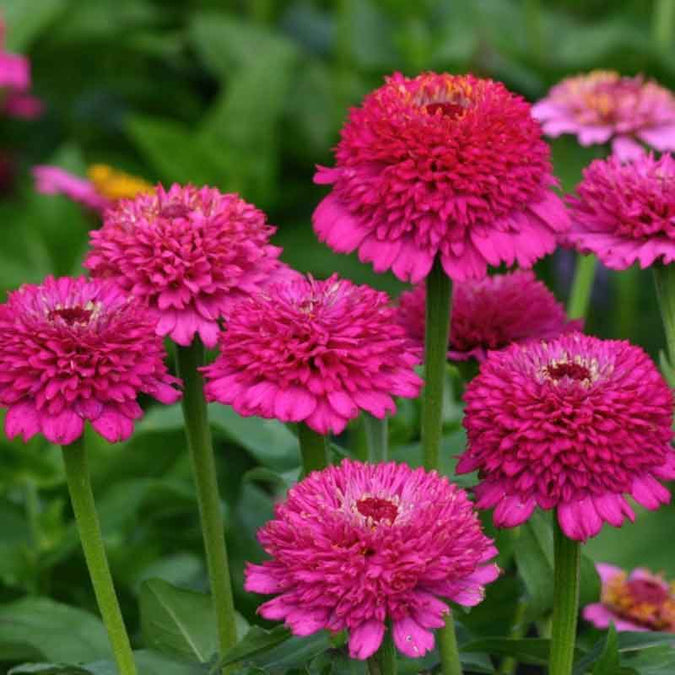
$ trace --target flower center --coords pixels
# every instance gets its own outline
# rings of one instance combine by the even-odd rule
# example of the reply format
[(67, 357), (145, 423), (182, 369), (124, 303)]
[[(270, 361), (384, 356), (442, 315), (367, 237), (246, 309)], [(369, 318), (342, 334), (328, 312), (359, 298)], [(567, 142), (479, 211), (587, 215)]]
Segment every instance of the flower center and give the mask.
[(575, 380), (580, 382), (591, 379), (591, 374), (590, 369), (586, 366), (578, 363), (570, 362), (561, 362), (550, 364), (546, 368), (546, 375), (553, 380), (558, 381), (565, 377)]
[(626, 586), (634, 602), (639, 603), (646, 603), (658, 605), (662, 604), (668, 599), (669, 595), (666, 589), (658, 582), (654, 580), (644, 579), (637, 579), (627, 582)]
[(89, 322), (93, 311), (92, 309), (88, 309), (81, 306), (71, 307), (59, 308), (51, 310), (48, 315), (48, 320), (53, 321), (59, 319), (70, 326), (77, 324), (85, 324)]
[(365, 497), (356, 502), (356, 507), (360, 514), (367, 518), (371, 518), (376, 524), (382, 521), (394, 522), (398, 514), (398, 506), (389, 500), (376, 497)]
[(423, 106), (424, 110), (431, 115), (433, 115), (439, 112), (441, 115), (450, 119), (454, 119), (460, 116), (465, 111), (465, 106), (458, 103), (448, 102), (432, 102), (434, 103), (429, 103)]

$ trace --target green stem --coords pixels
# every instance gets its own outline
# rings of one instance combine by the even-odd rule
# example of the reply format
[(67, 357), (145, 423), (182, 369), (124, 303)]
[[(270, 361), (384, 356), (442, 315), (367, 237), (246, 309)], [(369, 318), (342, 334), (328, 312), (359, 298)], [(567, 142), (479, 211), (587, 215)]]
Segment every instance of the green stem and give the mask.
[(109, 639), (120, 675), (136, 675), (136, 670), (132, 650), (116, 595), (107, 559), (91, 486), (84, 440), (81, 438), (70, 445), (62, 448), (67, 482), (73, 509), (86, 562), (98, 605)]
[(237, 642), (234, 603), (224, 531), (224, 523), (217, 481), (217, 475), (203, 386), (203, 378), (198, 369), (204, 362), (204, 346), (196, 336), (190, 347), (177, 347), (177, 361), (179, 374), (185, 384), (182, 404), (187, 438), (195, 481), (208, 570), (216, 615), (219, 644), (221, 655)]
[(666, 266), (658, 264), (653, 266), (657, 295), (666, 338), (668, 353), (668, 358), (671, 368), (675, 366), (675, 265)]
[(388, 458), (388, 421), (386, 417), (382, 419), (378, 419), (367, 413), (364, 413), (363, 418), (367, 439), (368, 449), (368, 461), (372, 463), (386, 462)]
[(543, 27), (543, 21), (541, 4), (541, 0), (524, 0), (524, 21), (526, 32), (528, 36), (530, 51), (536, 62), (541, 63), (544, 52)]
[(554, 597), (549, 671), (550, 675), (571, 675), (573, 666), (578, 612), (580, 571), (580, 544), (568, 538), (562, 531), (556, 517), (554, 517), (554, 557), (555, 561), (554, 578)]
[(381, 646), (377, 653), (372, 657), (368, 659), (368, 670), (370, 675), (396, 675), (397, 671), (396, 650), (391, 635), (389, 627), (386, 632)]
[(612, 276), (615, 295), (616, 296), (615, 305), (617, 307), (615, 335), (625, 336), (630, 335), (635, 323), (635, 317), (640, 315), (640, 302), (641, 280), (640, 276), (641, 272), (637, 266), (634, 265)]
[(424, 465), (427, 470), (438, 469), (442, 430), (442, 420), (443, 396), (450, 324), (451, 302), (451, 281), (444, 271), (439, 258), (437, 258), (426, 280), (426, 313), (425, 334), (424, 395), (422, 407), (422, 426), (421, 431), (424, 456)]
[[(527, 605), (525, 601), (519, 600), (517, 604), (512, 627), (509, 637), (514, 639), (523, 638), (526, 632), (527, 624), (524, 619), (526, 613)], [(504, 658), (501, 663), (498, 671), (498, 675), (514, 675), (517, 664), (517, 658), (509, 656)]]
[(41, 533), (39, 520), (40, 514), (40, 508), (38, 492), (34, 481), (27, 477), (24, 483), (24, 495), (26, 516), (28, 524), (31, 542), (36, 552), (39, 548), (41, 543)]
[(328, 440), (327, 436), (322, 435), (312, 429), (303, 422), (298, 425), (298, 436), (302, 458), (303, 476), (307, 475), (313, 471), (320, 471), (328, 466)]
[(573, 283), (567, 308), (567, 313), (570, 319), (576, 319), (585, 318), (589, 308), (594, 281), (597, 261), (593, 255), (587, 255), (577, 254)]
[(652, 29), (653, 41), (659, 51), (666, 53), (672, 48), (673, 31), (675, 24), (675, 0), (654, 0), (652, 20)]
[(441, 659), (441, 671), (443, 675), (462, 675), (462, 670), (456, 638), (452, 613), (446, 615), (445, 626), (438, 631), (437, 638), (439, 651)]

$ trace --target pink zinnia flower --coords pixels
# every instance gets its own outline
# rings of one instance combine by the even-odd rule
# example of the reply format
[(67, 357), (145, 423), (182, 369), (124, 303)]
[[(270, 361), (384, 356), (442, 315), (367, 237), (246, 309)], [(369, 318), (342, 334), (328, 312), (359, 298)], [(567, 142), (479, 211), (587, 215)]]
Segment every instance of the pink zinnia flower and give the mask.
[(653, 574), (649, 570), (640, 568), (634, 570), (628, 575), (621, 569), (611, 564), (599, 563), (596, 566), (602, 582), (601, 601), (586, 606), (583, 611), (583, 617), (600, 629), (607, 629), (612, 622), (618, 631), (654, 631), (675, 632), (675, 585), (669, 583), (660, 575)]
[(567, 133), (576, 135), (580, 144), (585, 146), (612, 142), (612, 152), (621, 160), (633, 159), (645, 152), (638, 140), (660, 151), (675, 151), (675, 98), (671, 92), (652, 81), (645, 81), (643, 77), (623, 77), (616, 72), (597, 70), (586, 74), (567, 78), (552, 88), (547, 97), (533, 106), (532, 113), (542, 124), (544, 133), (553, 138)]
[(447, 274), (457, 281), (483, 278), (489, 265), (518, 263), (525, 268), (555, 248), (557, 236), (568, 228), (568, 219), (562, 202), (550, 189), (556, 182), (551, 173), (548, 145), (542, 140), (539, 124), (531, 118), (529, 104), (499, 83), (471, 76), (425, 73), (411, 80), (398, 73), (387, 79), (386, 84), (366, 97), (361, 107), (352, 110), (337, 147), (335, 169), (319, 168), (314, 182), (334, 185), (314, 214), (314, 228), (320, 239), (337, 251), (346, 253), (358, 249), (361, 261), (372, 262), (376, 273), (390, 269), (402, 280), (417, 283), (427, 276), (438, 254)]
[(669, 386), (643, 350), (624, 341), (602, 340), (576, 333), (548, 342), (512, 346), (503, 351), (491, 353), (481, 367), (480, 374), (467, 386), (464, 424), (468, 435), (468, 446), (457, 466), (458, 474), (478, 470), (481, 482), (476, 488), (478, 508), (494, 508), (494, 523), (499, 527), (515, 527), (528, 519), (536, 507), (556, 510), (560, 526), (569, 538), (583, 541), (597, 534), (605, 521), (619, 528), (627, 517), (632, 520), (634, 513), (624, 497), (625, 493), (650, 510), (670, 501), (670, 492), (658, 481), (675, 479), (675, 453), (670, 446), (673, 400)]
[(84, 264), (93, 276), (113, 279), (124, 289), (140, 298), (159, 315), (158, 334), (168, 335), (178, 344), (188, 346), (197, 333), (209, 348), (216, 344), (219, 327), (218, 322), (232, 302), (258, 290), (270, 280), (271, 275), (283, 272), (278, 258), (282, 249), (268, 244), (275, 228), (267, 224), (264, 213), (234, 194), (221, 194), (216, 188), (173, 185), (167, 192), (160, 185), (154, 193), (138, 195), (134, 200), (120, 200), (105, 212), (103, 227), (90, 235), (92, 249)]
[(657, 262), (669, 264), (675, 261), (675, 161), (669, 153), (659, 159), (647, 154), (625, 165), (616, 158), (595, 161), (584, 170), (583, 180), (577, 188), (577, 197), (569, 198), (573, 223), (566, 239), (581, 252), (595, 254), (609, 269), (624, 270), (637, 261), (643, 269)]
[(153, 319), (143, 307), (123, 294), (112, 284), (78, 278), (47, 278), (40, 286), (25, 285), (9, 295), (7, 303), (0, 306), (0, 406), (8, 408), (4, 430), (9, 438), (21, 435), (25, 441), (40, 432), (51, 442), (67, 446), (82, 435), (85, 421), (89, 420), (96, 431), (110, 442), (122, 441), (132, 434), (134, 421), (143, 415), (136, 399), (140, 393), (147, 394), (164, 403), (174, 403), (181, 395), (173, 386), (180, 381), (166, 373), (164, 343), (155, 335)]
[(295, 635), (306, 636), (323, 629), (349, 632), (349, 651), (352, 658), (365, 659), (375, 653), (382, 641), (387, 620), (391, 622), (394, 643), (401, 652), (416, 659), (434, 647), (433, 629), (441, 627), (450, 608), (440, 597), (468, 607), (481, 603), (485, 586), (500, 574), (496, 565), (488, 563), (497, 553), (490, 539), (483, 535), (478, 518), (464, 492), (439, 474), (392, 463), (371, 465), (345, 460), (340, 466), (313, 473), (290, 490), (286, 501), (276, 507), (275, 518), (259, 531), (258, 540), (272, 559), (260, 565), (247, 565), (245, 590), (278, 596), (259, 607), (260, 615), (269, 620), (283, 620)]
[[(564, 308), (544, 284), (530, 271), (517, 271), (512, 273), (492, 276), (476, 281), (470, 281), (456, 284), (454, 289), (448, 358), (453, 360), (484, 359), (489, 351), (502, 349), (514, 342), (524, 342), (535, 339), (549, 339), (582, 327), (582, 321), (568, 321)], [(425, 288), (421, 283), (414, 290), (405, 292), (400, 296), (398, 318), (412, 339), (422, 348), (425, 334)]]
[(205, 369), (207, 382), (205, 390), (208, 399), (230, 405), (241, 415), (278, 419), (284, 422), (303, 422), (319, 433), (341, 433), (348, 422), (364, 410), (379, 418), (396, 409), (392, 396), (418, 397), (422, 382), (413, 369), (420, 359), (415, 348), (396, 319), (387, 294), (334, 277), (324, 281), (316, 281), (311, 278), (271, 286), (267, 291), (240, 303), (228, 318), (227, 329), (220, 335), (220, 357)]
[(0, 109), (7, 115), (15, 117), (32, 118), (37, 117), (42, 111), (42, 103), (28, 93), (31, 85), (30, 64), (27, 58), (14, 54), (5, 51), (4, 42), (5, 27), (4, 22), (0, 19)]

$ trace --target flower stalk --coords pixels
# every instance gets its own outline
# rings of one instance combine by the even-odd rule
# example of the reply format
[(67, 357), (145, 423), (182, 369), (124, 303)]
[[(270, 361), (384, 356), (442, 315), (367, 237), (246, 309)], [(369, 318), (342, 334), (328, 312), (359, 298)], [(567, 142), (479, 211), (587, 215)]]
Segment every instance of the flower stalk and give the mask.
[(375, 655), (368, 659), (368, 669), (369, 675), (396, 675), (397, 671), (396, 652), (391, 633), (391, 629), (387, 628), (383, 641), (378, 651)]
[(582, 319), (586, 317), (589, 309), (592, 291), (594, 283), (597, 260), (592, 254), (587, 255), (577, 254), (575, 272), (567, 310), (568, 317), (571, 319)]
[(136, 668), (130, 643), (114, 588), (105, 550), (91, 485), (83, 436), (74, 442), (62, 448), (68, 489), (87, 566), (99, 609), (106, 629), (120, 675), (136, 675)]
[(675, 265), (668, 265), (656, 264), (653, 266), (656, 289), (660, 311), (664, 327), (666, 337), (668, 360), (671, 368), (675, 366)]
[(383, 419), (378, 419), (368, 413), (364, 413), (363, 418), (363, 422), (366, 434), (368, 451), (368, 462), (375, 463), (386, 462), (388, 458), (388, 420), (385, 416)]
[(328, 437), (318, 433), (303, 422), (298, 425), (298, 436), (302, 460), (302, 469), (303, 477), (314, 471), (320, 471), (328, 466)]
[(571, 675), (573, 669), (579, 597), (580, 571), (580, 543), (568, 538), (563, 532), (556, 517), (554, 517), (554, 598), (549, 671), (550, 675)]
[[(426, 299), (424, 389), (422, 408), (422, 441), (425, 469), (430, 470), (438, 470), (442, 433), (442, 417), (446, 363), (450, 328), (452, 282), (443, 269), (440, 258), (437, 256), (431, 271), (426, 280)], [(460, 675), (462, 671), (457, 646), (452, 616), (450, 612), (446, 618), (446, 625), (438, 631), (438, 639), (443, 675)]]
[(221, 654), (233, 646), (237, 640), (234, 605), (221, 506), (213, 448), (203, 388), (203, 379), (199, 369), (204, 363), (204, 345), (196, 336), (190, 347), (177, 347), (178, 372), (185, 386), (182, 404), (189, 450), (195, 481), (207, 563), (217, 622), (218, 638)]

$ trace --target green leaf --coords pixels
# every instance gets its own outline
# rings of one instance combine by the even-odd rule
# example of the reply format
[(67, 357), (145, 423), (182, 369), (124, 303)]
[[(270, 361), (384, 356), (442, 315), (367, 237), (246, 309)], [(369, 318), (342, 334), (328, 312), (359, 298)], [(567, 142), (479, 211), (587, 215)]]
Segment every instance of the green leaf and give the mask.
[(0, 606), (0, 660), (46, 660), (55, 662), (72, 663), (91, 661), (111, 656), (107, 635), (101, 621), (93, 615), (79, 609), (55, 602), (47, 598), (31, 597)]
[(283, 626), (279, 626), (271, 630), (266, 630), (253, 625), (239, 642), (225, 654), (220, 665), (228, 665), (248, 660), (255, 656), (267, 651), (291, 638), (291, 634), (289, 630)]
[(151, 579), (142, 584), (140, 598), (141, 627), (145, 643), (157, 651), (204, 663), (208, 662), (218, 650), (218, 644), (215, 615), (210, 597), (200, 593), (175, 587), (161, 579)]
[(10, 670), (8, 675), (26, 675), (30, 674), (51, 675), (92, 675), (92, 671), (78, 666), (58, 664), (40, 663), (36, 664), (27, 664), (16, 667)]
[(23, 2), (15, 0), (0, 0), (0, 14), (5, 25), (9, 27), (7, 34), (7, 49), (12, 52), (22, 52), (27, 50), (35, 38), (41, 34), (66, 6), (66, 0), (39, 0), (35, 2)]
[(529, 520), (520, 527), (520, 534), (515, 550), (515, 558), (518, 572), (522, 579), (529, 595), (526, 614), (528, 621), (534, 620), (551, 610), (553, 603), (553, 554), (552, 535), (550, 524), (539, 514), (535, 514)]
[(617, 632), (613, 622), (609, 628), (606, 637), (604, 648), (592, 671), (593, 675), (614, 675), (620, 671), (620, 660), (618, 648)]
[(539, 638), (525, 638), (521, 639), (507, 638), (483, 638), (468, 643), (461, 646), (460, 652), (483, 652), (494, 655), (513, 656), (518, 662), (536, 665), (547, 665), (550, 647), (550, 640)]

